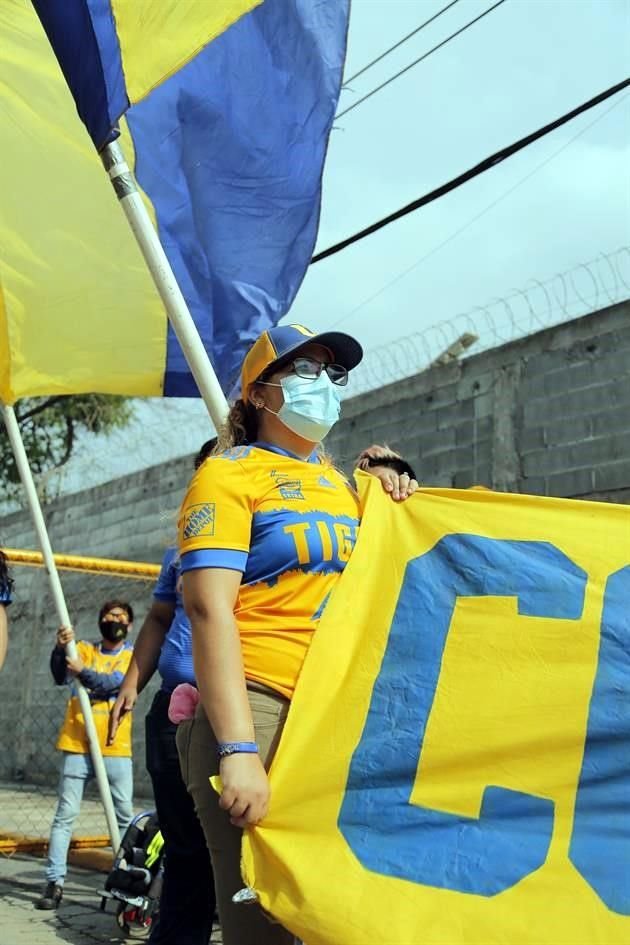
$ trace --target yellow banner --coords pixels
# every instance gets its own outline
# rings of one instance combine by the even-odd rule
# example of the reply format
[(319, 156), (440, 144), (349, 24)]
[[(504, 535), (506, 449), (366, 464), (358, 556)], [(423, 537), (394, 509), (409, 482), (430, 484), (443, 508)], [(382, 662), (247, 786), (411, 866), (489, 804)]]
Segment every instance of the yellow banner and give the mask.
[(271, 813), (244, 843), (244, 873), (265, 908), (310, 945), (625, 945), (630, 937), (630, 509), (614, 505), (491, 493), (486, 491), (424, 490), (402, 506), (394, 504), (374, 481), (360, 477), (366, 508), (356, 549), (322, 619), (304, 667), (272, 773)]

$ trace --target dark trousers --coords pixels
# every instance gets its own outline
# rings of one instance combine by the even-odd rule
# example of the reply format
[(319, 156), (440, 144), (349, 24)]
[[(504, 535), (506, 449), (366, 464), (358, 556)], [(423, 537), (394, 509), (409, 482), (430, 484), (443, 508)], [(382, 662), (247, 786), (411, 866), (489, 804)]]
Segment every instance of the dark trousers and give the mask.
[(149, 941), (152, 945), (208, 945), (216, 904), (212, 869), (203, 831), (195, 812), (193, 802), (181, 777), (175, 738), (177, 728), (168, 718), (169, 695), (158, 691), (146, 719), (146, 766), (152, 781), (156, 809), (164, 841), (165, 861), (165, 872), (158, 920), (152, 929)]

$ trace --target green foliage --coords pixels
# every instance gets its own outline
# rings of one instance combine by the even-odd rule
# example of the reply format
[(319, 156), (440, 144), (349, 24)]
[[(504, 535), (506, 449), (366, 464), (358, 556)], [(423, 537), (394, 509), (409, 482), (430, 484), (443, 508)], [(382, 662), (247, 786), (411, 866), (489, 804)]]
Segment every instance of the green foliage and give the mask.
[[(48, 473), (63, 466), (71, 458), (78, 432), (105, 433), (125, 426), (130, 420), (132, 411), (130, 401), (124, 397), (100, 394), (80, 395), (22, 399), (14, 408), (31, 468), (35, 475)], [(6, 430), (3, 425), (0, 431), (0, 500), (15, 500), (21, 498), (21, 486), (17, 469)], [(50, 498), (43, 487), (41, 499)]]

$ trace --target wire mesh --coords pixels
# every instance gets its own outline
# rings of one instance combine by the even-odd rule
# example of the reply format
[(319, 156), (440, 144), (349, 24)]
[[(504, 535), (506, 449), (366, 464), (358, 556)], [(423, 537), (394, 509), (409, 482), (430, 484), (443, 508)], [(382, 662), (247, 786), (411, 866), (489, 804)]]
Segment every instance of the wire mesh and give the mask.
[(492, 299), (487, 303), (368, 352), (360, 365), (353, 373), (347, 396), (355, 396), (413, 375), (428, 367), (439, 355), (466, 333), (474, 334), (478, 338), (471, 353), (477, 353), (518, 339), (560, 323), (626, 300), (630, 295), (630, 247), (625, 246), (607, 254), (601, 253), (598, 257), (573, 269), (558, 273), (545, 282), (532, 279), (524, 288), (516, 289), (505, 297)]

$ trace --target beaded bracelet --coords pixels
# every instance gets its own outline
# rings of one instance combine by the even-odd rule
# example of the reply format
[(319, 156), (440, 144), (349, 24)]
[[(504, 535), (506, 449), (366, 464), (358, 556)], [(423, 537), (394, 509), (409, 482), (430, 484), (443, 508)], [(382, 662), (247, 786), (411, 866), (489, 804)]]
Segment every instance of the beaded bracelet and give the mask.
[(238, 753), (249, 753), (253, 754), (259, 752), (259, 745), (255, 742), (226, 742), (226, 743), (217, 743), (217, 753), (219, 758), (223, 758)]

